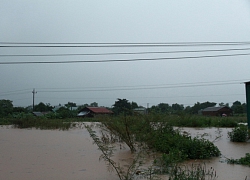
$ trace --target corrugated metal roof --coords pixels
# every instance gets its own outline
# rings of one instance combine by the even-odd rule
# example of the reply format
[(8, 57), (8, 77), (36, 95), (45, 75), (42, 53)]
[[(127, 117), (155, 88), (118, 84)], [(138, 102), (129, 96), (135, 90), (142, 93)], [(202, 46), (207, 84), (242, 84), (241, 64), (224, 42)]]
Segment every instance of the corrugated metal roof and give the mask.
[(40, 112), (31, 112), (36, 116), (44, 116), (44, 114)]
[(81, 112), (76, 116), (80, 116), (78, 117), (83, 116), (84, 116), (88, 114), (90, 112), (83, 111)]
[(217, 111), (225, 107), (226, 106), (222, 106), (220, 107), (209, 107), (202, 110), (203, 111)]
[(137, 111), (145, 111), (147, 109), (143, 107), (138, 107), (140, 108), (135, 108), (132, 110)]
[(88, 109), (97, 114), (112, 114), (113, 112), (104, 107), (85, 107)]

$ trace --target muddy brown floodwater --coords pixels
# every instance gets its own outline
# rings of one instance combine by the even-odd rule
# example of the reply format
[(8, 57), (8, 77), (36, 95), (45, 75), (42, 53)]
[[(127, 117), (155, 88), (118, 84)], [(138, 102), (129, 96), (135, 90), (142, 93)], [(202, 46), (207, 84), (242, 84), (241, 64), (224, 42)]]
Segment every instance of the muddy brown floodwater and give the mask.
[[(67, 179), (106, 180), (114, 180), (118, 179), (114, 172), (108, 172), (104, 162), (99, 160), (100, 153), (90, 137), (89, 134), (85, 128), (81, 129), (80, 128), (72, 129), (68, 131), (50, 130), (24, 129), (16, 129), (9, 126), (2, 126), (0, 129), (0, 180), (25, 180), (29, 179), (42, 180), (58, 179), (62, 180)], [(194, 136), (203, 136), (212, 141), (216, 139), (215, 144), (219, 148), (222, 153), (222, 157), (214, 158), (205, 161), (207, 168), (212, 167), (216, 170), (219, 180), (245, 180), (246, 177), (250, 180), (250, 167), (239, 165), (230, 165), (224, 162), (225, 158), (239, 158), (245, 156), (245, 153), (250, 153), (250, 143), (231, 143), (227, 137), (227, 132), (232, 130), (229, 128), (206, 128), (202, 129), (186, 128), (181, 129)], [(131, 158), (129, 149), (126, 148), (116, 153), (115, 160), (123, 161), (127, 159)], [(187, 161), (186, 164), (197, 163), (201, 161)]]

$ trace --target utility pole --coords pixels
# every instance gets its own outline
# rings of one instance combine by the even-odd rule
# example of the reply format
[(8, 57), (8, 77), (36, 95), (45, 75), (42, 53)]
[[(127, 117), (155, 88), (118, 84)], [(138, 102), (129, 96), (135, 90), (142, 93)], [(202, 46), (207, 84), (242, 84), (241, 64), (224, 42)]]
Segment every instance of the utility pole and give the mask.
[(148, 114), (149, 108), (149, 103), (147, 103), (147, 107), (146, 114)]
[(33, 94), (33, 112), (34, 110), (34, 103), (35, 97), (35, 93), (38, 93), (35, 91), (35, 87), (32, 92)]
[(249, 134), (250, 132), (250, 80), (249, 82), (245, 82), (246, 96), (247, 111), (247, 116), (248, 128)]

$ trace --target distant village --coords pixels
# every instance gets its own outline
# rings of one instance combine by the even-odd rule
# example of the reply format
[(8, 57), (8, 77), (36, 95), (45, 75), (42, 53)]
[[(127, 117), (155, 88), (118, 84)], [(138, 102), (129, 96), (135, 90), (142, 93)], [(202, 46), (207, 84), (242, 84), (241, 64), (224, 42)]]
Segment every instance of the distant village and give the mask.
[(219, 116), (224, 117), (238, 115), (246, 115), (246, 103), (242, 103), (239, 101), (235, 101), (230, 107), (228, 103), (216, 103), (207, 101), (202, 103), (198, 102), (191, 106), (187, 106), (185, 107), (181, 104), (176, 103), (171, 105), (167, 103), (159, 103), (158, 105), (154, 105), (150, 107), (144, 107), (140, 106), (135, 102), (130, 102), (126, 99), (117, 99), (111, 108), (109, 107), (99, 107), (97, 102), (81, 105), (77, 105), (73, 102), (69, 102), (63, 105), (52, 106), (48, 103), (41, 102), (38, 104), (33, 106), (23, 107), (13, 107), (12, 100), (5, 100), (3, 98), (0, 102), (0, 117), (11, 116), (18, 116), (21, 114), (30, 113), (36, 116), (45, 116), (49, 118), (68, 118), (77, 117), (81, 118), (88, 117), (94, 117), (98, 115), (118, 115), (122, 113), (133, 114), (146, 114), (150, 113), (169, 114), (193, 114), (207, 116)]

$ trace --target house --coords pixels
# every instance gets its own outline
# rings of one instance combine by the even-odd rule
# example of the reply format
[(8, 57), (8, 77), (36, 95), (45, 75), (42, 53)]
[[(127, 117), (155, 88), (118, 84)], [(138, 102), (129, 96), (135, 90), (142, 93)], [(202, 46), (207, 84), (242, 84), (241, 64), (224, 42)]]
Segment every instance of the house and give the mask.
[(147, 109), (143, 107), (139, 107), (134, 109), (133, 110), (135, 114), (146, 114), (147, 113)]
[(64, 106), (63, 106), (60, 104), (56, 106), (53, 106), (55, 107), (51, 110), (54, 112), (55, 112), (61, 108), (62, 107), (66, 107)]
[(113, 114), (113, 112), (104, 107), (84, 107), (84, 108), (80, 110), (77, 116), (78, 117), (93, 117), (97, 115), (109, 115)]
[(33, 115), (37, 117), (40, 117), (45, 115), (41, 112), (32, 112)]
[(223, 106), (219, 107), (209, 107), (202, 110), (202, 115), (207, 116), (232, 116), (233, 114), (233, 113), (232, 109), (226, 106)]

